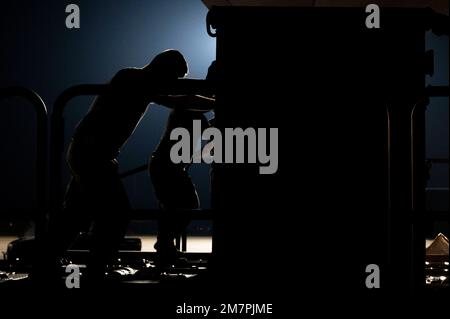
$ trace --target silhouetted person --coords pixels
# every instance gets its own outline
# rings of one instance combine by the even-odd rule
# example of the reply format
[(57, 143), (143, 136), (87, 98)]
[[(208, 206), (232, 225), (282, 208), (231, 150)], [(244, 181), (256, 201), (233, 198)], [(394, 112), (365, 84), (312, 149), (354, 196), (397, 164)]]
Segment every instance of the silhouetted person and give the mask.
[[(180, 163), (176, 164), (171, 161), (170, 154), (171, 148), (179, 141), (170, 139), (170, 135), (173, 129), (178, 128), (185, 128), (193, 137), (193, 120), (200, 120), (202, 129), (208, 128), (209, 123), (204, 114), (204, 111), (199, 110), (195, 111), (179, 109), (173, 109), (169, 115), (165, 130), (163, 134), (160, 142), (150, 158), (149, 167), (149, 171), (155, 194), (158, 200), (160, 208), (164, 211), (164, 216), (159, 220), (158, 235), (157, 242), (155, 246), (159, 256), (159, 260), (163, 265), (175, 263), (180, 254), (174, 244), (175, 238), (179, 237), (190, 221), (187, 217), (183, 216), (183, 211), (199, 209), (200, 203), (196, 189), (192, 181), (188, 171), (194, 156), (202, 156), (196, 151), (197, 145), (190, 145), (190, 149), (191, 159), (190, 163)], [(171, 105), (170, 97), (163, 97), (159, 102), (164, 105)], [(208, 71), (207, 80), (211, 80), (215, 63), (214, 61)], [(215, 105), (211, 100), (211, 108)]]
[[(189, 175), (188, 170), (190, 163), (173, 163), (170, 158), (170, 151), (172, 147), (177, 141), (170, 140), (170, 135), (173, 129), (180, 127), (185, 128), (189, 131), (192, 137), (192, 128), (194, 120), (201, 120), (203, 128), (207, 127), (208, 122), (203, 113), (183, 110), (172, 110), (169, 116), (164, 134), (157, 148), (153, 153), (150, 160), (149, 167), (150, 176), (159, 205), (165, 215), (159, 220), (158, 237), (155, 247), (159, 254), (159, 260), (163, 263), (170, 263), (176, 260), (178, 252), (174, 244), (174, 239), (181, 234), (184, 229), (188, 226), (189, 219), (183, 216), (183, 210), (191, 210), (200, 208), (200, 203), (196, 189)], [(191, 145), (191, 155), (192, 151), (195, 146)]]
[[(131, 136), (146, 111), (149, 104), (158, 98), (151, 88), (158, 84), (184, 77), (188, 71), (188, 66), (180, 51), (168, 50), (159, 54), (146, 67), (124, 69), (118, 72), (110, 82), (108, 92), (98, 97), (94, 102), (87, 114), (78, 125), (67, 152), (68, 165), (73, 176), (67, 190), (64, 205), (66, 213), (64, 217), (71, 220), (64, 223), (69, 228), (62, 228), (61, 223), (57, 223), (57, 254), (61, 254), (75, 238), (83, 226), (91, 225), (92, 238), (91, 255), (89, 266), (91, 274), (102, 275), (107, 264), (111, 263), (125, 234), (130, 206), (126, 193), (118, 174), (118, 164), (117, 157), (121, 148)], [(192, 104), (203, 108), (204, 97), (194, 96), (172, 96), (173, 107), (182, 108)]]

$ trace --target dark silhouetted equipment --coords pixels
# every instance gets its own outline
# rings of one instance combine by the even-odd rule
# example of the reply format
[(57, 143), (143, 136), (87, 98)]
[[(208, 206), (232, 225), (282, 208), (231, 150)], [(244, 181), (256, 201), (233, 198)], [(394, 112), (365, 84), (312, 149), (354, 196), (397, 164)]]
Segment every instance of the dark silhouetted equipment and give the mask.
[(366, 29), (364, 7), (352, 8), (268, 8), (255, 6), (243, 7), (233, 6), (235, 1), (226, 1), (223, 7), (212, 7), (208, 15), (207, 29), (209, 34), (217, 38), (217, 67), (220, 80), (217, 89), (216, 126), (223, 130), (228, 127), (279, 127), (279, 171), (273, 176), (260, 176), (256, 165), (245, 166), (218, 164), (213, 166), (212, 197), (215, 216), (213, 249), (215, 258), (213, 264), (227, 284), (240, 286), (263, 295), (275, 294), (294, 278), (296, 289), (342, 292), (343, 286), (350, 291), (370, 291), (365, 287), (366, 265), (377, 264), (382, 272), (382, 286), (386, 289), (420, 290), (424, 285), (424, 240), (422, 222), (425, 206), (425, 176), (424, 112), (428, 96), (433, 92), (448, 93), (448, 88), (425, 88), (425, 75), (431, 68), (425, 49), (425, 32), (431, 28), (448, 33), (442, 22), (449, 19), (424, 8), (400, 8), (382, 7), (382, 28)]

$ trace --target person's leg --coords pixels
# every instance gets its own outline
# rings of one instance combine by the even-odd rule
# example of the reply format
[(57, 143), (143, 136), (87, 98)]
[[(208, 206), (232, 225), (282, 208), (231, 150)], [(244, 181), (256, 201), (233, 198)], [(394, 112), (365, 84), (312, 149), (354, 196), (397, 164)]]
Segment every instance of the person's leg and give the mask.
[[(183, 211), (197, 209), (200, 207), (199, 199), (194, 185), (186, 169), (187, 163), (172, 164), (169, 154), (172, 147), (176, 142), (169, 138), (171, 133), (174, 128), (183, 127), (192, 133), (194, 120), (201, 120), (203, 125), (208, 124), (205, 116), (201, 113), (182, 110), (173, 110), (169, 116), (164, 134), (158, 147), (151, 159), (149, 165), (149, 171), (155, 194), (158, 200), (160, 208), (164, 211), (164, 215), (158, 222), (158, 238), (155, 247), (160, 254), (163, 251), (171, 253), (177, 252), (174, 243), (174, 239), (180, 235), (189, 223), (189, 219), (183, 216)], [(195, 146), (191, 145), (191, 154), (193, 153)]]
[(186, 171), (178, 169), (172, 165), (169, 166), (152, 161), (150, 164), (150, 175), (159, 204), (163, 212), (163, 216), (158, 221), (158, 231), (157, 242), (154, 247), (159, 253), (169, 255), (169, 259), (178, 252), (174, 244), (174, 239), (180, 236), (182, 232), (186, 229), (190, 221), (187, 217), (183, 216), (186, 210), (198, 209), (200, 205), (197, 193), (195, 187)]
[(84, 200), (83, 192), (78, 182), (73, 177), (68, 185), (62, 210), (54, 210), (50, 212), (46, 233), (41, 243), (42, 247), (39, 247), (36, 251), (40, 254), (36, 256), (35, 267), (35, 274), (38, 279), (48, 280), (50, 278), (56, 279), (60, 277), (61, 267), (61, 259), (66, 253), (81, 231), (88, 229), (90, 223), (89, 216), (84, 214), (85, 210), (83, 206)]
[(64, 199), (63, 210), (55, 212), (53, 218), (51, 218), (49, 225), (49, 231), (54, 241), (54, 246), (59, 257), (62, 256), (67, 250), (77, 237), (81, 231), (87, 231), (91, 222), (90, 214), (86, 214), (85, 200), (85, 196), (82, 188), (75, 178), (72, 178), (68, 185)]
[(86, 165), (80, 155), (84, 153), (82, 147), (73, 141), (69, 145), (67, 155), (67, 161), (72, 177), (67, 187), (64, 199), (62, 210), (52, 211), (49, 220), (49, 237), (52, 242), (51, 246), (59, 258), (63, 255), (76, 238), (81, 231), (89, 229), (89, 226), (92, 221), (92, 217), (86, 212), (86, 193), (81, 183), (80, 176), (84, 173)]
[(93, 271), (103, 271), (106, 265), (110, 264), (116, 259), (120, 244), (125, 235), (128, 222), (128, 214), (131, 209), (129, 201), (126, 192), (117, 172), (117, 166), (108, 162), (95, 170), (96, 174), (91, 174), (84, 178), (83, 185), (88, 195), (88, 203), (89, 209), (94, 219), (92, 227), (92, 233), (90, 266)]
[(172, 187), (168, 199), (165, 204), (165, 207), (167, 219), (167, 228), (172, 238), (178, 237), (188, 226), (190, 222), (189, 218), (185, 216), (186, 210), (195, 210), (200, 208), (200, 201), (196, 189), (187, 171), (183, 170), (183, 171), (178, 172), (172, 176)]

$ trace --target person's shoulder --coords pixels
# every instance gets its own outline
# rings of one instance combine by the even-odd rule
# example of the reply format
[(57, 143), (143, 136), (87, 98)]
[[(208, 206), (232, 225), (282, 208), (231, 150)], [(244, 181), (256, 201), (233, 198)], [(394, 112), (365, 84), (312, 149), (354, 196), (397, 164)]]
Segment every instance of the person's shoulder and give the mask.
[(142, 69), (134, 68), (126, 68), (117, 72), (111, 81), (111, 85), (116, 86), (125, 87), (138, 85), (144, 80), (145, 76)]
[(138, 68), (124, 68), (117, 72), (115, 76), (114, 75), (114, 79), (120, 78), (124, 78), (135, 77), (139, 76), (142, 74), (143, 70)]

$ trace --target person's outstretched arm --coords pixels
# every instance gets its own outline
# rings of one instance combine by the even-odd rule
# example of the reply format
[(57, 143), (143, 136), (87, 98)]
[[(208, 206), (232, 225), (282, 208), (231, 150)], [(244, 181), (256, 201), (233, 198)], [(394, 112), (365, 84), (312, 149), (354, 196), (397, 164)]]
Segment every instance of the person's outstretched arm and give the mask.
[(215, 105), (215, 99), (199, 95), (169, 95), (167, 96), (159, 96), (154, 98), (154, 102), (172, 109), (181, 109), (193, 111), (198, 111), (205, 112), (214, 109)]

